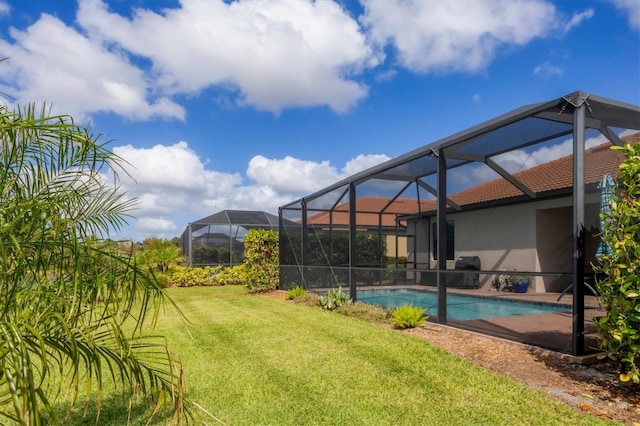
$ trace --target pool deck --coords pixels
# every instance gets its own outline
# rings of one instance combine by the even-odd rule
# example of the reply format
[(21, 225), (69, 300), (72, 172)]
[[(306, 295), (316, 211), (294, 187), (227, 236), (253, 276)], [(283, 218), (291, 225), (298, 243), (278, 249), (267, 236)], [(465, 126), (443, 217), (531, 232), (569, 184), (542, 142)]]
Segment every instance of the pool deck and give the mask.
[[(448, 320), (447, 324), (456, 327), (546, 349), (567, 354), (572, 353), (572, 339), (573, 319), (571, 313), (549, 313), (543, 314), (503, 317), (463, 321)], [(573, 300), (571, 292), (566, 294), (558, 301), (559, 293), (522, 293), (500, 292), (484, 289), (465, 289), (447, 288), (447, 293), (454, 294), (463, 294), (501, 299), (510, 299), (533, 302), (539, 302), (572, 306)], [(591, 295), (585, 295), (585, 318), (584, 322), (585, 338), (584, 350), (587, 354), (597, 352), (597, 334), (593, 319), (604, 314), (604, 310), (600, 310), (597, 298)], [(428, 287), (417, 285), (401, 286), (401, 288), (436, 291), (434, 287)], [(379, 287), (359, 287), (358, 290), (371, 289), (391, 289), (400, 287)]]

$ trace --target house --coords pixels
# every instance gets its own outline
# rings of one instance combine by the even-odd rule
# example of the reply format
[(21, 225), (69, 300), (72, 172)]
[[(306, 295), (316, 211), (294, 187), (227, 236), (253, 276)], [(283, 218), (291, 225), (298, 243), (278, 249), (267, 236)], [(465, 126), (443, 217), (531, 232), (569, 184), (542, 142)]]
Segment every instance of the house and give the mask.
[[(280, 207), (280, 218), (294, 221), (299, 225), (280, 229), (280, 285), (308, 285), (311, 274), (322, 275), (322, 282), (336, 286), (348, 283), (350, 298), (357, 300), (358, 286), (371, 285), (372, 273), (361, 265), (358, 245), (360, 205), (365, 196), (384, 196), (391, 200), (414, 197), (405, 194), (423, 194), (416, 199), (435, 202), (435, 208), (427, 209), (420, 205), (420, 213), (413, 216), (413, 230), (407, 225), (408, 257), (413, 253), (413, 272), (436, 276), (437, 308), (433, 316), (440, 323), (447, 323), (447, 283), (442, 278), (451, 271), (451, 259), (462, 253), (485, 257), (481, 268), (484, 275), (501, 273), (504, 268), (533, 273), (543, 282), (534, 284), (536, 291), (556, 291), (564, 284), (556, 279), (566, 279), (566, 283), (583, 283), (590, 260), (586, 234), (596, 227), (598, 192), (587, 176), (602, 163), (587, 160), (586, 140), (603, 137), (616, 145), (623, 145), (621, 135), (640, 131), (640, 107), (577, 90), (557, 98), (524, 106), (457, 133), (417, 148)], [(330, 212), (331, 223), (335, 223), (336, 206), (348, 204), (348, 259), (344, 266), (314, 265), (308, 255), (311, 247), (307, 224), (309, 217), (322, 211)], [(525, 155), (566, 142), (574, 156), (563, 164), (571, 171), (568, 185), (548, 181), (547, 186), (536, 187), (527, 177), (541, 170), (523, 171), (519, 175), (500, 162), (504, 155), (521, 153)], [(576, 356), (584, 353), (584, 285), (573, 285), (571, 353)], [(456, 179), (466, 172), (472, 177), (476, 167), (490, 172), (504, 183), (471, 184), (476, 190), (456, 188)], [(379, 284), (387, 281), (389, 274), (379, 268), (375, 273)], [(551, 177), (548, 171), (541, 177)], [(432, 215), (421, 213), (430, 210)]]
[[(451, 195), (449, 199), (462, 208), (460, 212), (453, 210), (447, 215), (449, 232), (454, 232), (449, 244), (450, 254), (447, 260), (447, 269), (454, 269), (458, 257), (478, 256), (483, 270), (541, 274), (533, 279), (532, 287), (535, 292), (562, 292), (571, 282), (572, 250), (571, 237), (573, 233), (572, 222), (573, 154), (512, 174), (514, 178), (531, 190), (535, 197), (531, 198), (504, 179), (497, 179), (470, 188)], [(584, 159), (585, 200), (584, 204), (585, 244), (585, 265), (597, 264), (596, 251), (599, 241), (600, 192), (598, 185), (603, 175), (617, 177), (619, 166), (623, 159), (619, 151), (611, 150), (610, 142), (585, 150)], [(407, 223), (407, 234), (427, 237), (411, 239), (412, 247), (407, 248), (409, 262), (415, 262), (419, 268), (430, 269), (436, 268), (436, 255), (435, 226), (437, 221), (434, 201), (431, 208), (421, 213), (402, 217)], [(480, 285), (489, 286), (495, 274), (482, 274)], [(640, 139), (640, 132), (622, 138), (624, 142), (634, 143)], [(426, 284), (434, 284), (433, 274), (426, 274), (422, 281)]]

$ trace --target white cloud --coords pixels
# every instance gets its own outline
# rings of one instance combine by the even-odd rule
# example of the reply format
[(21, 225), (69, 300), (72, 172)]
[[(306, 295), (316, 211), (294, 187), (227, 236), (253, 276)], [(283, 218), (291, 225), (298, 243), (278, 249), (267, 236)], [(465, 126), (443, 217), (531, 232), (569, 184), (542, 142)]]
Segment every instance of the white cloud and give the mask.
[(138, 209), (131, 213), (139, 219), (135, 228), (140, 240), (152, 235), (177, 234), (187, 222), (225, 209), (260, 210), (276, 214), (278, 207), (306, 194), (318, 190), (350, 175), (388, 159), (386, 155), (361, 155), (349, 161), (339, 170), (327, 161), (317, 162), (298, 159), (288, 156), (281, 159), (271, 159), (258, 155), (250, 160), (246, 173), (249, 182), (243, 182), (243, 176), (207, 169), (208, 160), (200, 159), (184, 140), (170, 146), (156, 145), (150, 148), (136, 148), (130, 145), (113, 147), (113, 152), (131, 165), (127, 168), (133, 179), (122, 177), (122, 186), (129, 196), (138, 199)]
[[(82, 118), (99, 111), (108, 111), (136, 120), (146, 120), (155, 117), (184, 120), (186, 110), (171, 98), (177, 95), (195, 96), (209, 88), (221, 88), (228, 105), (249, 106), (278, 113), (285, 108), (326, 105), (338, 112), (345, 112), (368, 94), (368, 87), (355, 79), (363, 70), (377, 66), (384, 58), (383, 52), (372, 49), (357, 23), (338, 3), (330, 1), (313, 1), (262, 2), (184, 1), (178, 7), (157, 13), (146, 9), (134, 9), (131, 17), (111, 12), (101, 0), (81, 0), (79, 4), (74, 25), (68, 24), (53, 16), (44, 14), (32, 25), (24, 29), (10, 28), (11, 40), (0, 40), (2, 56), (12, 57), (3, 67), (0, 89), (23, 103), (45, 99), (53, 103), (57, 110)], [(8, 10), (7, 3), (0, 2), (0, 14)]]
[[(53, 103), (57, 110), (69, 113), (80, 119), (97, 112), (112, 112), (134, 120), (161, 118), (184, 120), (187, 112), (175, 99), (179, 96), (198, 96), (204, 89), (217, 89), (213, 97), (218, 107), (249, 106), (278, 114), (282, 109), (323, 105), (344, 113), (368, 95), (368, 87), (359, 79), (364, 71), (375, 68), (385, 60), (384, 47), (394, 45), (399, 64), (413, 72), (477, 71), (487, 67), (500, 47), (524, 44), (563, 28), (571, 28), (590, 17), (591, 10), (577, 14), (571, 20), (560, 17), (555, 7), (547, 0), (448, 2), (431, 2), (416, 0), (363, 1), (364, 13), (357, 22), (338, 1), (183, 1), (176, 7), (163, 9), (159, 12), (135, 7), (130, 15), (114, 13), (102, 0), (80, 0), (74, 24), (64, 22), (46, 13), (25, 29), (10, 28), (10, 40), (0, 40), (1, 54), (12, 58), (3, 65), (0, 90), (24, 102), (47, 100)], [(394, 78), (395, 69), (373, 74), (378, 83)], [(0, 0), (0, 13), (8, 13), (8, 4)]]
[(130, 164), (129, 171), (133, 180), (123, 179), (123, 187), (132, 197), (136, 197), (139, 201), (139, 210), (137, 214), (144, 216), (151, 216), (175, 214), (185, 209), (185, 207), (198, 206), (201, 200), (213, 200), (227, 197), (230, 192), (243, 181), (240, 175), (208, 170), (203, 162), (194, 151), (189, 148), (186, 142), (182, 141), (170, 146), (158, 145), (151, 148), (136, 148), (130, 145), (114, 147), (112, 151)]
[(620, 10), (624, 13), (628, 15), (629, 24), (631, 28), (635, 29), (640, 31), (640, 6), (637, 0), (608, 0), (612, 3)]
[(375, 77), (376, 82), (381, 83), (392, 81), (395, 77), (397, 73), (398, 72), (394, 69), (388, 69), (388, 70), (377, 73)]
[(564, 29), (565, 33), (568, 32), (575, 27), (579, 25), (584, 21), (590, 19), (594, 16), (594, 9), (588, 9), (583, 12), (578, 13), (574, 14), (570, 20), (566, 24)]
[(248, 177), (252, 179), (259, 185), (267, 185), (279, 192), (312, 192), (333, 183), (338, 180), (340, 176), (335, 167), (331, 166), (327, 160), (319, 163), (311, 161), (302, 160), (287, 156), (282, 159), (269, 159), (258, 154), (251, 159), (246, 173)]
[[(539, 165), (572, 154), (573, 150), (573, 139), (567, 139), (559, 143), (541, 147), (529, 153), (523, 150), (512, 151), (495, 157), (494, 160), (509, 172), (513, 173)], [(585, 139), (585, 147), (588, 148), (599, 145), (605, 142), (606, 138), (599, 134), (598, 136)]]
[(343, 173), (343, 177), (347, 177), (372, 167), (383, 162), (390, 160), (391, 158), (384, 154), (380, 155), (366, 155), (360, 154), (354, 159), (348, 161), (342, 171)]
[(11, 9), (10, 5), (6, 2), (2, 0), (0, 0), (0, 15), (9, 15), (11, 11)]
[(110, 51), (51, 15), (43, 14), (40, 19), (24, 31), (11, 28), (9, 32), (15, 43), (3, 43), (2, 55), (10, 58), (3, 63), (4, 77), (0, 78), (1, 89), (22, 103), (46, 100), (53, 103), (56, 110), (71, 114), (78, 118), (100, 111), (112, 111), (133, 119), (144, 120), (157, 116), (184, 119), (184, 109), (165, 97), (149, 97), (149, 85), (143, 72), (130, 63), (125, 55), (116, 50)]
[[(540, 165), (557, 159), (572, 154), (573, 150), (573, 139), (565, 139), (564, 141), (539, 148), (529, 152), (522, 150), (511, 151), (491, 158), (509, 173), (514, 173)], [(483, 164), (471, 164), (451, 171), (449, 176), (452, 182), (457, 185), (463, 187), (463, 189), (496, 179), (501, 177), (489, 167)], [(587, 149), (604, 143), (607, 139), (601, 135), (585, 139), (585, 146)], [(624, 133), (620, 135), (623, 136), (628, 133)]]
[(159, 88), (166, 93), (196, 93), (208, 87), (217, 86), (236, 88), (240, 93), (238, 103), (278, 113), (282, 108), (304, 106), (327, 105), (337, 111), (346, 111), (367, 94), (367, 87), (348, 77), (359, 74), (364, 68), (376, 66), (383, 58), (369, 47), (357, 23), (335, 2), (313, 2), (299, 1), (257, 2), (183, 1), (180, 8), (166, 9), (160, 14), (144, 9), (135, 9), (132, 19), (110, 12), (103, 2), (97, 0), (81, 1), (77, 16), (78, 21), (92, 37), (114, 43), (134, 55), (150, 59), (153, 64), (152, 74)]
[(481, 99), (480, 94), (476, 93), (472, 95), (472, 100), (477, 103), (479, 103)]
[(397, 48), (399, 64), (415, 72), (445, 72), (452, 71), (473, 72), (486, 68), (494, 57), (498, 48), (504, 45), (523, 45), (536, 38), (546, 36), (560, 24), (557, 10), (550, 2), (541, 0), (522, 0), (505, 2), (496, 0), (472, 1), (449, 1), (393, 0), (382, 1), (362, 0), (365, 12), (360, 21), (368, 28), (371, 39), (382, 46), (390, 44)]
[(159, 234), (167, 234), (174, 235), (178, 228), (178, 226), (172, 221), (160, 217), (156, 218), (143, 218), (139, 220), (136, 224), (136, 229), (141, 232), (146, 233), (150, 233), (153, 235), (159, 236)]
[(564, 74), (564, 70), (562, 68), (552, 65), (548, 60), (542, 64), (537, 66), (533, 70), (533, 74), (544, 77), (561, 76)]

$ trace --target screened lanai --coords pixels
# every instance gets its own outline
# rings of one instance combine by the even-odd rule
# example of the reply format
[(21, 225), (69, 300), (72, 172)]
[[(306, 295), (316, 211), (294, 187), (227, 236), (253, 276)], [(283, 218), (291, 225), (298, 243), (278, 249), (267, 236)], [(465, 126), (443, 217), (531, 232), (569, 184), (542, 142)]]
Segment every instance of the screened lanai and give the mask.
[[(598, 315), (597, 299), (592, 290), (599, 242), (600, 183), (607, 174), (615, 178), (623, 156), (609, 147), (637, 141), (640, 128), (640, 107), (582, 92), (575, 92), (556, 99), (522, 107), (471, 128), (416, 149), (279, 208), (279, 217), (288, 224), (280, 227), (280, 285), (283, 290), (298, 285), (321, 292), (342, 285), (354, 300), (367, 300), (371, 291), (405, 292), (413, 289), (432, 294), (435, 300), (427, 312), (432, 320), (518, 340), (533, 335), (538, 345), (578, 355), (591, 351), (594, 342), (584, 337), (591, 334), (592, 317)], [(524, 316), (461, 318), (454, 314), (459, 294), (471, 297), (482, 297), (480, 306), (493, 299), (525, 299), (529, 302), (559, 306), (570, 333), (552, 337), (559, 317), (532, 314)], [(500, 293), (497, 284), (503, 276), (524, 275), (531, 280), (526, 294)], [(511, 330), (511, 325), (519, 321), (526, 327), (537, 323), (535, 330)]]
[(274, 215), (261, 211), (224, 210), (188, 224), (181, 237), (181, 244), (183, 256), (188, 259), (190, 266), (224, 265), (231, 266), (243, 263), (244, 243), (244, 237), (250, 229), (259, 229), (278, 230), (279, 217)]

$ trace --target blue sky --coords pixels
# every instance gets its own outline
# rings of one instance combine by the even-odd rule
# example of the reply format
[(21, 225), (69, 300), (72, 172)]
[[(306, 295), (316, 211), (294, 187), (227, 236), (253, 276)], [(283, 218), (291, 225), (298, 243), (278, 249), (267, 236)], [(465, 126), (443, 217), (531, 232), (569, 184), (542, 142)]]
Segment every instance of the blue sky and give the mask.
[[(546, 0), (498, 1), (483, 0), (429, 1), (386, 0), (336, 1), (121, 1), (0, 1), (0, 57), (10, 57), (0, 64), (0, 92), (11, 95), (10, 103), (51, 102), (57, 112), (70, 113), (81, 123), (90, 123), (94, 133), (103, 134), (112, 150), (131, 163), (131, 172), (137, 181), (122, 180), (123, 189), (140, 201), (132, 221), (112, 237), (141, 240), (149, 236), (170, 238), (181, 234), (187, 223), (224, 209), (254, 209), (277, 213), (277, 207), (368, 167), (527, 104), (548, 100), (579, 90), (640, 105), (640, 4), (637, 0), (555, 1)], [(561, 156), (560, 150), (545, 150), (550, 155)]]

